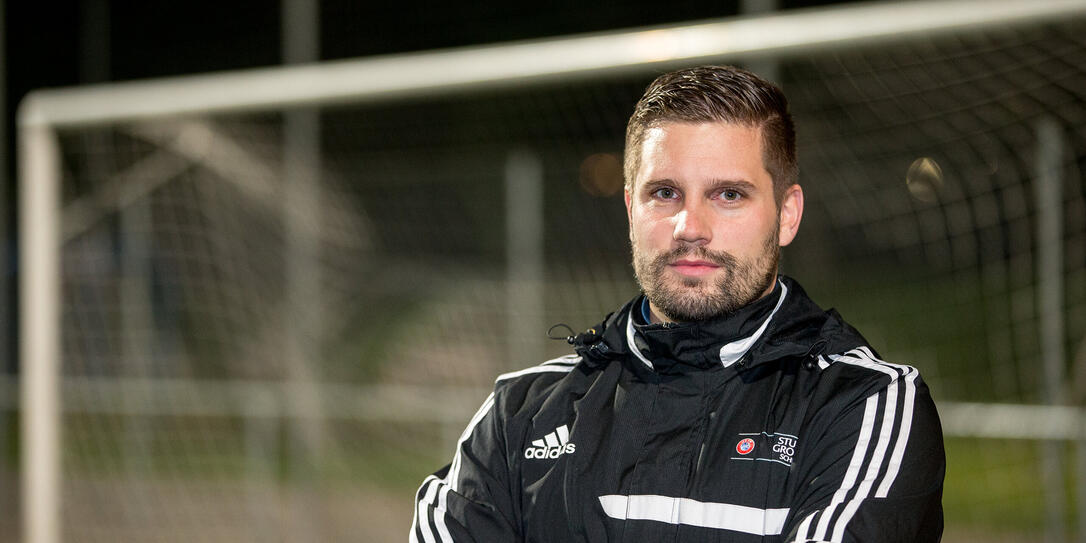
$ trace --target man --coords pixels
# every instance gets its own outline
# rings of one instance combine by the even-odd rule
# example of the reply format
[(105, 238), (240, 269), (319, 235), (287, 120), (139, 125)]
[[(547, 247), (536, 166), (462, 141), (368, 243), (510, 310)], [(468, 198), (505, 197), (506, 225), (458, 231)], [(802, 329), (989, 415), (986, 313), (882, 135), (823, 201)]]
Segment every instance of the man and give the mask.
[(662, 75), (649, 86), (626, 127), (625, 192), (635, 275), (644, 292), (591, 330), (570, 339), (577, 354), (499, 377), (494, 391), (468, 424), (450, 465), (427, 479), (418, 491), (411, 541), (512, 541), (915, 542), (938, 541), (942, 531), (941, 493), (945, 462), (939, 421), (927, 389), (914, 368), (882, 362), (866, 341), (835, 312), (818, 309), (793, 279), (777, 275), (780, 248), (795, 239), (803, 212), (803, 190), (798, 186), (793, 127), (784, 96), (776, 87), (748, 72), (730, 67), (701, 67)]

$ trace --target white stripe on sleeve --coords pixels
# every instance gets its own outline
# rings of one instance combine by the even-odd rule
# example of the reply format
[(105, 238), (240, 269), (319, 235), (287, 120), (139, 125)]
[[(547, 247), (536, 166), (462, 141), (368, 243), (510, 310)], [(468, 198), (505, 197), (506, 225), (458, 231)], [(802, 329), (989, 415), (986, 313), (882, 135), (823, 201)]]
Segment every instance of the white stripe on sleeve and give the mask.
[(918, 372), (914, 370), (905, 378), (906, 388), (904, 405), (902, 415), (902, 421), (887, 471), (875, 494), (876, 498), (886, 498), (898, 474), (911, 429), (916, 390), (915, 382)]
[(469, 439), (475, 428), (479, 423), (490, 411), (494, 403), (494, 393), (491, 393), (473, 417), (459, 438), (451, 467), (444, 480), (454, 491), (457, 489), (460, 469), (462, 462), (462, 458), (461, 451), (465, 442)]
[(915, 382), (919, 374), (918, 370), (910, 366), (891, 364), (887, 363), (887, 365), (901, 369), (905, 374), (905, 386), (904, 403), (901, 416), (902, 421), (891, 457), (889, 462), (887, 471), (877, 489), (875, 498), (883, 498), (887, 497), (890, 489), (895, 480), (900, 468), (905, 449), (909, 439), (913, 417), (916, 392)]
[(425, 496), (424, 488), (428, 488), (432, 481), (438, 480), (435, 476), (431, 475), (424, 480), (416, 494), (417, 503), (415, 505), (409, 540), (410, 543), (418, 543), (417, 535), (418, 527), (418, 522), (421, 511), (424, 522), (425, 520), (425, 505), (424, 498), (418, 498), (419, 495)]
[(887, 498), (890, 489), (898, 474), (910, 434), (915, 402), (916, 390), (915, 382), (919, 374), (918, 370), (914, 367), (889, 363), (879, 360), (868, 347), (864, 346), (850, 352), (849, 354), (858, 354), (867, 364), (857, 364), (883, 371), (883, 368), (894, 368), (900, 371), (904, 378), (905, 387), (903, 405), (901, 415), (902, 420), (886, 472), (875, 493), (876, 498)]
[(423, 499), (418, 504), (421, 530), (423, 537), (425, 543), (436, 543), (436, 540), (430, 527), (430, 523), (427, 517), (428, 504), (434, 503), (434, 499), (439, 486), (439, 481), (435, 478), (430, 484)]
[(808, 541), (807, 536), (808, 536), (813, 519), (819, 512), (819, 509), (809, 514), (798, 527), (796, 531), (796, 536), (790, 543), (804, 543)]
[(824, 539), (831, 519), (837, 508), (843, 501), (855, 483), (860, 469), (866, 456), (868, 450), (878, 403), (878, 394), (867, 397), (863, 419), (857, 442), (848, 468), (839, 488), (834, 494), (830, 504), (824, 511), (819, 521), (815, 537), (817, 539)]
[[(494, 393), (491, 392), (473, 416), (459, 438), (449, 471), (443, 480), (431, 475), (424, 480), (417, 494), (421, 496), (414, 511), (409, 542), (418, 543), (418, 535), (421, 531), (424, 543), (438, 543), (431, 525), (429, 510), (433, 508), (433, 524), (442, 543), (452, 543), (453, 539), (448, 529), (445, 517), (447, 511), (448, 493), (458, 489), (463, 458), (462, 450), (478, 425), (493, 409), (495, 401)], [(497, 382), (528, 374), (546, 372), (570, 372), (580, 360), (576, 357), (564, 357), (546, 362), (542, 365), (499, 376)]]
[[(877, 499), (886, 497), (900, 469), (901, 462), (910, 433), (915, 399), (917, 370), (909, 366), (885, 363), (877, 358), (868, 347), (860, 347), (841, 356), (831, 356), (835, 362), (842, 362), (879, 371), (890, 376), (892, 380), (885, 390), (886, 400), (879, 438), (863, 480), (854, 495), (837, 520), (833, 521), (832, 541), (841, 541), (848, 523), (855, 515), (862, 502), (869, 496), (879, 474), (885, 465), (886, 471), (874, 494)], [(818, 537), (826, 536), (822, 528), (829, 521), (825, 517), (820, 519)], [(896, 435), (892, 435), (894, 426), (900, 418), (901, 422)], [(903, 393), (899, 395), (899, 383), (903, 384)], [(892, 443), (893, 447), (891, 454), (886, 454)]]
[(836, 521), (831, 541), (838, 542), (842, 540), (845, 528), (855, 514), (863, 500), (867, 498), (883, 464), (883, 459), (890, 442), (895, 418), (897, 399), (897, 382), (893, 381), (885, 391), (886, 400), (881, 427), (877, 444), (865, 475), (855, 494)]
[(445, 514), (447, 510), (447, 499), (450, 488), (446, 485), (442, 484), (442, 488), (439, 492), (438, 504), (434, 514), (437, 531), (442, 543), (453, 543), (453, 539), (448, 529), (445, 519)]

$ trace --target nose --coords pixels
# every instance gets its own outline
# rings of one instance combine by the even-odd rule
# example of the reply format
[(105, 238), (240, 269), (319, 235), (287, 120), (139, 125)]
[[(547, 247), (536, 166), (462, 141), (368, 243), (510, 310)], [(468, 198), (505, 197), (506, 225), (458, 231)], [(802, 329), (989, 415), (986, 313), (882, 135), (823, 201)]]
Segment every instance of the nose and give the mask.
[(687, 205), (675, 215), (675, 225), (673, 235), (674, 240), (697, 244), (705, 244), (711, 241), (711, 228), (707, 217), (705, 217), (705, 211), (697, 206)]

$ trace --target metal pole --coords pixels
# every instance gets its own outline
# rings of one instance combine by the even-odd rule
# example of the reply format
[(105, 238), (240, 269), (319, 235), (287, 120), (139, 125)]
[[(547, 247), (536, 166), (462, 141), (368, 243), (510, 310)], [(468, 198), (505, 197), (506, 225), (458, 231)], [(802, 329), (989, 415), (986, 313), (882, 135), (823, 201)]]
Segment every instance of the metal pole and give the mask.
[[(151, 263), (153, 244), (153, 213), (147, 196), (128, 205), (123, 201), (114, 202), (116, 209), (120, 210), (119, 224), (120, 254), (120, 305), (122, 353), (119, 370), (123, 378), (143, 378), (150, 374), (155, 333), (152, 302), (153, 280)], [(79, 53), (79, 77), (82, 84), (103, 83), (110, 79), (110, 2), (106, 0), (89, 0), (80, 3)], [(126, 396), (119, 399), (129, 406), (129, 415), (122, 420), (123, 436), (121, 451), (122, 464), (128, 477), (135, 479), (148, 476), (150, 453), (149, 438), (151, 431), (147, 416), (140, 413), (156, 398)], [(94, 184), (107, 183), (108, 167), (100, 150), (107, 147), (107, 137), (101, 129), (86, 130), (81, 136), (83, 147), (81, 155), (85, 169), (85, 178)], [(104, 251), (113, 245), (108, 232), (97, 231), (88, 233)], [(149, 506), (148, 497), (141, 492), (141, 497), (129, 500), (130, 506), (136, 508)], [(140, 485), (129, 486), (129, 492), (136, 492)]]
[[(48, 126), (20, 127), (19, 134), (21, 287), (20, 292), (20, 321), (22, 325), (20, 342), (21, 380), (22, 465), (23, 530), (25, 543), (59, 543), (60, 539), (60, 410), (58, 388), (60, 325), (59, 301), (60, 281), (59, 258), (59, 150), (55, 132)], [(34, 107), (24, 102), (24, 108)]]
[[(1078, 541), (1082, 543), (1086, 543), (1086, 424), (1079, 424), (1083, 427), (1074, 443), (1076, 461), (1074, 494), (1077, 508), (1076, 514)], [(1075, 388), (1069, 400), (1075, 405), (1080, 405), (1083, 399), (1083, 391), (1082, 384), (1077, 377), (1078, 370), (1086, 367), (1086, 337), (1081, 337), (1072, 360), (1071, 366), (1076, 369)], [(1079, 417), (1080, 421), (1086, 422), (1086, 417)]]
[[(0, 350), (0, 354), (6, 360), (14, 360), (10, 355), (14, 354), (8, 335), (11, 328), (11, 301), (9, 297), (10, 279), (9, 270), (10, 262), (8, 253), (9, 243), (8, 237), (9, 211), (8, 193), (10, 185), (8, 151), (6, 79), (6, 57), (5, 40), (0, 39), (0, 118), (5, 119), (0, 125)], [(0, 36), (5, 36), (5, 1), (0, 0)], [(4, 374), (15, 369), (4, 363), (0, 369)], [(0, 446), (4, 444), (3, 436), (4, 429), (0, 429)]]
[[(299, 413), (289, 419), (288, 460), (294, 498), (290, 500), (294, 510), (287, 528), (291, 541), (322, 541), (313, 501), (317, 495), (312, 486), (318, 473), (318, 463), (322, 457), (325, 434), (320, 414), (319, 393), (315, 372), (323, 329), (320, 319), (321, 298), (320, 241), (321, 196), (320, 191), (320, 121), (317, 109), (306, 108), (285, 111), (284, 143), (284, 202), (286, 277), (285, 361), (288, 381), (286, 400), (297, 408), (284, 410)], [(314, 0), (285, 0), (282, 4), (282, 55), (285, 65), (319, 61), (319, 4)]]
[[(1062, 179), (1063, 138), (1056, 120), (1047, 117), (1037, 121), (1035, 128), (1037, 137), (1035, 186), (1037, 226), (1037, 292), (1040, 345), (1044, 374), (1042, 394), (1045, 402), (1054, 405), (1062, 404), (1065, 367), (1063, 306), (1062, 239), (1063, 216)], [(1042, 461), (1042, 486), (1044, 490), (1046, 515), (1046, 541), (1061, 542), (1065, 540), (1066, 534), (1064, 487), (1064, 443), (1059, 441), (1043, 442)]]
[(1086, 542), (1086, 439), (1080, 439), (1075, 442), (1076, 472), (1076, 482), (1075, 491), (1077, 510), (1076, 520), (1077, 524), (1078, 542)]
[[(767, 80), (779, 84), (779, 64), (775, 59), (767, 58), (750, 60), (747, 64), (747, 68)], [(740, 5), (740, 13), (746, 15), (751, 15), (766, 14), (774, 12), (779, 9), (778, 0), (741, 0)]]
[[(119, 224), (121, 257), (120, 262), (121, 344), (122, 354), (119, 369), (120, 377), (143, 379), (151, 376), (155, 322), (151, 298), (153, 289), (152, 285), (153, 215), (149, 196), (125, 207), (118, 205), (121, 210)], [(149, 415), (144, 415), (156, 400), (152, 395), (141, 397), (130, 393), (120, 398), (121, 403), (129, 406), (128, 416), (122, 419), (123, 437), (121, 455), (127, 476), (134, 480), (149, 476), (151, 449)], [(145, 500), (134, 498), (130, 504), (134, 508), (142, 508), (151, 504)], [(136, 483), (129, 492), (142, 487)]]
[(546, 330), (544, 316), (544, 207), (543, 166), (537, 154), (527, 150), (515, 150), (507, 156), (505, 171), (506, 205), (507, 308), (509, 327), (508, 353), (505, 371), (542, 363)]
[[(9, 258), (9, 233), (8, 224), (10, 219), (8, 194), (9, 188), (9, 174), (6, 93), (6, 51), (4, 45), (5, 39), (0, 39), (0, 119), (4, 120), (0, 125), (0, 360), (5, 360), (0, 365), (0, 377), (6, 380), (10, 372), (14, 372), (15, 348), (8, 338), (13, 325), (12, 301), (10, 295), (11, 276), (9, 273), (11, 262)], [(0, 451), (8, 451), (8, 410), (0, 407)], [(5, 1), (0, 0), (0, 36), (5, 36)], [(0, 486), (8, 486), (7, 475), (0, 467)], [(6, 461), (5, 453), (0, 452), (0, 461)], [(0, 505), (6, 502), (0, 498)]]
[(277, 496), (274, 491), (276, 479), (276, 458), (278, 454), (281, 428), (280, 399), (279, 394), (270, 394), (264, 391), (259, 394), (253, 394), (245, 406), (245, 423), (244, 430), (247, 480), (246, 489), (247, 502), (251, 523), (250, 533), (253, 541), (276, 541), (276, 535), (284, 533), (276, 524), (279, 520)]

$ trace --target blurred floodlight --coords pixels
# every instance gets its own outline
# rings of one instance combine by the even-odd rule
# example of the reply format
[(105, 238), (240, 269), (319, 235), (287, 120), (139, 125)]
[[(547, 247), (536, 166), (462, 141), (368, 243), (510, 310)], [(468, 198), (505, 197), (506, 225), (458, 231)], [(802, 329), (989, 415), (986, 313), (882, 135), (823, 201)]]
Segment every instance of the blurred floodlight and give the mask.
[(584, 191), (593, 196), (605, 197), (615, 195), (622, 189), (624, 182), (621, 161), (615, 153), (598, 153), (587, 156), (582, 162), (580, 168), (580, 182)]
[(906, 185), (909, 192), (915, 199), (927, 203), (935, 203), (938, 199), (938, 194), (944, 184), (942, 170), (936, 162), (929, 157), (922, 157), (913, 161), (906, 173)]

